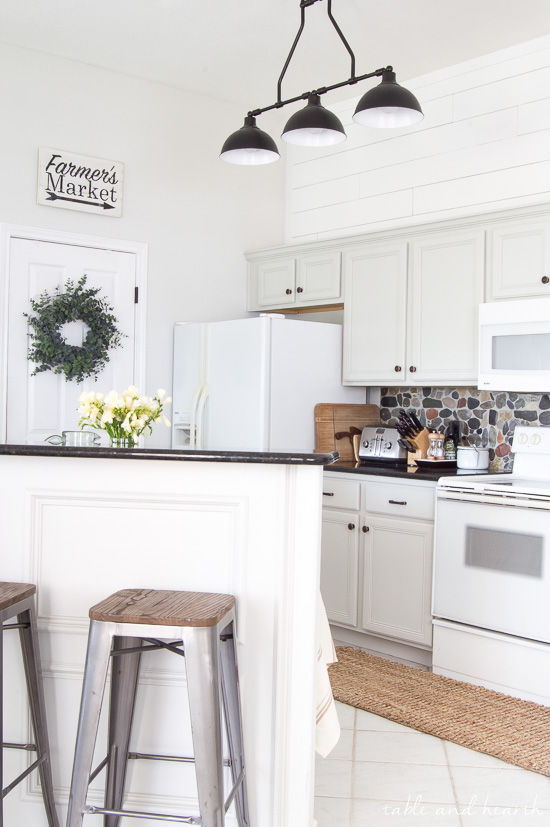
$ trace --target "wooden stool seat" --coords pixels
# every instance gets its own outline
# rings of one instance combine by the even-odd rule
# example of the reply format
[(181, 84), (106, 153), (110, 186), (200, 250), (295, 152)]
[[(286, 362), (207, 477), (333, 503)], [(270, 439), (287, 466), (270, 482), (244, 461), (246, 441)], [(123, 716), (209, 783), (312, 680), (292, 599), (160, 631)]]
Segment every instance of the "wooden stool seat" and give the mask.
[(32, 584), (7, 582), (0, 582), (0, 610), (4, 610), (29, 597), (36, 593), (36, 586)]
[(104, 622), (116, 622), (186, 627), (208, 627), (217, 625), (235, 606), (235, 597), (225, 594), (143, 589), (122, 589), (89, 609), (89, 619)]

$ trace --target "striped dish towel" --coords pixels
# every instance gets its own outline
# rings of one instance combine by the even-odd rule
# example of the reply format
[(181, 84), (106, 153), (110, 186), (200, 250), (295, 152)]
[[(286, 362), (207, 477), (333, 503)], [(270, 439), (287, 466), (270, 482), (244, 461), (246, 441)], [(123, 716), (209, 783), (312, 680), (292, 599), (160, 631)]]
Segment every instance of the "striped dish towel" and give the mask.
[(327, 756), (338, 742), (340, 735), (340, 726), (329, 680), (327, 666), (337, 661), (336, 654), (325, 608), (321, 595), (319, 597), (317, 614), (318, 652), (317, 677), (316, 732), (316, 752), (323, 757)]

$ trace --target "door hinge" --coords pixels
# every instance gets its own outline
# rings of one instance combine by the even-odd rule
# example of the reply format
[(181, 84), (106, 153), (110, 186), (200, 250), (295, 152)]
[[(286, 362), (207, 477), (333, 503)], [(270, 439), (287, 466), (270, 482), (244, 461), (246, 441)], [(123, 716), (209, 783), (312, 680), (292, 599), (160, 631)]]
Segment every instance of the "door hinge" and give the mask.
[(135, 289), (134, 298), (134, 303), (137, 304), (139, 300), (139, 289), (136, 285)]

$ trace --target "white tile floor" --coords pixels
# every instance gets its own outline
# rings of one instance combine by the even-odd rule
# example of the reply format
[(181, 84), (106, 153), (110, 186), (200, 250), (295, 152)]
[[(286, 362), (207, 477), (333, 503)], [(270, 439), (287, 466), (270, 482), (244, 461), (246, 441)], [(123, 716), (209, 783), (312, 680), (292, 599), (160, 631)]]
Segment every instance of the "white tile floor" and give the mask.
[(317, 757), (315, 815), (319, 827), (384, 827), (392, 825), (407, 827), (544, 827), (550, 827), (550, 778), (512, 766), (494, 758), (416, 731), (363, 711), (338, 703), (338, 712), (342, 730), (340, 741), (327, 759)]

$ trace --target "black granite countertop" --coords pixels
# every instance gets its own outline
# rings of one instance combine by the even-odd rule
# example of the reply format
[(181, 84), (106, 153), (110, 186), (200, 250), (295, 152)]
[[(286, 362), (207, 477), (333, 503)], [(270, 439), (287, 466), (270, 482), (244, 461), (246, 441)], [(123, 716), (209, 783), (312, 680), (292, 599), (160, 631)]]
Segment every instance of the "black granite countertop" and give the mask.
[(437, 482), (439, 478), (446, 476), (483, 475), (494, 473), (489, 470), (477, 471), (469, 469), (458, 469), (456, 464), (435, 468), (424, 466), (409, 466), (405, 463), (381, 463), (369, 461), (358, 463), (351, 461), (337, 461), (325, 468), (326, 472), (340, 472), (358, 475), (370, 475)]
[(37, 456), (76, 458), (84, 458), (156, 460), (206, 462), (222, 462), (301, 465), (328, 465), (336, 461), (339, 456), (337, 452), (325, 453), (295, 453), (186, 450), (131, 448), (89, 447), (65, 447), (49, 445), (26, 445), (0, 444), (0, 455)]

